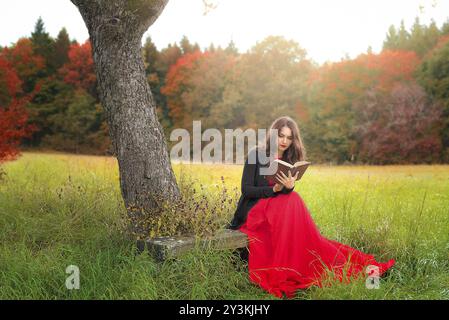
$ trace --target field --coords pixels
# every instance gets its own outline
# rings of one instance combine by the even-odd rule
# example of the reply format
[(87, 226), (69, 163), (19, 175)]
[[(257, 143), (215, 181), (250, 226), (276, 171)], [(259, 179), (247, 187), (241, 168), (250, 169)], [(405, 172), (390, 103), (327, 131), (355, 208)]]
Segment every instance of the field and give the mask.
[[(5, 173), (0, 181), (0, 299), (277, 299), (249, 282), (244, 264), (230, 251), (194, 250), (181, 259), (157, 264), (149, 255), (135, 255), (135, 245), (122, 233), (124, 206), (120, 195), (117, 163), (114, 158), (40, 153), (25, 153), (20, 159), (2, 165)], [(386, 277), (381, 279), (379, 289), (368, 290), (363, 279), (347, 284), (335, 283), (332, 287), (312, 288), (298, 292), (297, 299), (449, 299), (449, 166), (312, 166), (294, 189), (303, 199), (323, 235), (375, 255), (378, 261), (396, 258), (396, 265)], [(187, 175), (199, 192), (219, 195), (223, 184), (229, 192), (239, 192), (242, 165), (187, 165), (173, 164), (178, 180)], [(68, 290), (65, 285), (68, 265), (77, 265), (80, 271), (80, 290)], [(217, 217), (220, 223), (231, 219), (236, 203), (235, 193)]]

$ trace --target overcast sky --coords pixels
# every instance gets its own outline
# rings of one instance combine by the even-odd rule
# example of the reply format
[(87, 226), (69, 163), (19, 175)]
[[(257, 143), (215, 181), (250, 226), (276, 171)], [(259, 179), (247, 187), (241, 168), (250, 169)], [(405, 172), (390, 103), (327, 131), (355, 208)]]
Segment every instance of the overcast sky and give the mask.
[[(374, 52), (379, 52), (389, 26), (393, 24), (398, 26), (403, 18), (407, 29), (413, 24), (415, 17), (419, 16), (423, 24), (428, 24), (433, 17), (439, 27), (449, 18), (449, 0), (260, 0), (213, 0), (219, 4), (216, 9), (204, 16), (203, 0), (170, 0), (163, 13), (143, 37), (150, 35), (158, 48), (164, 48), (168, 43), (179, 42), (184, 34), (193, 42), (198, 42), (203, 49), (211, 44), (226, 46), (232, 39), (242, 53), (269, 35), (280, 35), (298, 42), (307, 52), (309, 57), (319, 63), (330, 61), (339, 61), (346, 53), (352, 58), (372, 47)], [(55, 38), (60, 29), (65, 26), (71, 38), (83, 43), (88, 37), (87, 30), (77, 8), (68, 0), (19, 0), (9, 1), (1, 0), (0, 5), (0, 46), (7, 46), (15, 42), (21, 37), (30, 35), (39, 16), (43, 18), (47, 31)]]

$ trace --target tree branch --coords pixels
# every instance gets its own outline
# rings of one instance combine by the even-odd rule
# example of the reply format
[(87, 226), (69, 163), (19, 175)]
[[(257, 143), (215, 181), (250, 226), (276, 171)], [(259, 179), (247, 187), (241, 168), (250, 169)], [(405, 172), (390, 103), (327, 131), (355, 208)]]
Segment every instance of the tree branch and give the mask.
[(138, 15), (138, 19), (140, 23), (139, 25), (142, 25), (142, 36), (147, 30), (157, 19), (160, 15), (167, 4), (169, 0), (130, 0), (127, 4), (127, 9)]

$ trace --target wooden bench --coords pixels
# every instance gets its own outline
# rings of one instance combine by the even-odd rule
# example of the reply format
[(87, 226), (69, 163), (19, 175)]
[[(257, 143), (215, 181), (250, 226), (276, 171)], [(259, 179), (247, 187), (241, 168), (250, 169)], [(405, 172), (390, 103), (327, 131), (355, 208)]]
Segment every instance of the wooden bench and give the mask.
[(179, 237), (159, 237), (137, 241), (138, 252), (141, 253), (146, 250), (158, 261), (162, 262), (164, 260), (178, 257), (195, 247), (196, 244), (204, 247), (218, 249), (237, 249), (247, 247), (247, 235), (237, 230), (224, 229), (217, 232), (217, 234), (213, 237), (198, 239), (198, 240), (194, 237), (189, 237), (185, 236)]

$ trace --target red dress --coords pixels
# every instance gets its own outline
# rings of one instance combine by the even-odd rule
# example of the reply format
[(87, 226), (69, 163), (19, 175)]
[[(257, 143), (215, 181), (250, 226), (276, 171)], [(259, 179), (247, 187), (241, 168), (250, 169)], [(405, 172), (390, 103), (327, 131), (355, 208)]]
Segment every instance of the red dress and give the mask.
[[(366, 254), (360, 251), (322, 236), (316, 226), (304, 202), (297, 192), (293, 191), (287, 194), (281, 193), (274, 197), (260, 199), (248, 213), (246, 222), (238, 229), (248, 236), (249, 243), (248, 247), (249, 251), (248, 263), (249, 275), (250, 280), (272, 294), (280, 298), (284, 292), (288, 298), (294, 297), (296, 290), (306, 288), (312, 285), (322, 286), (325, 278), (331, 274), (341, 281), (361, 274), (366, 275), (366, 266), (371, 265), (378, 267), (379, 277), (395, 263), (394, 258), (385, 263), (378, 263), (372, 255)], [(332, 269), (333, 273), (325, 272)], [(346, 270), (346, 277), (342, 276)]]

